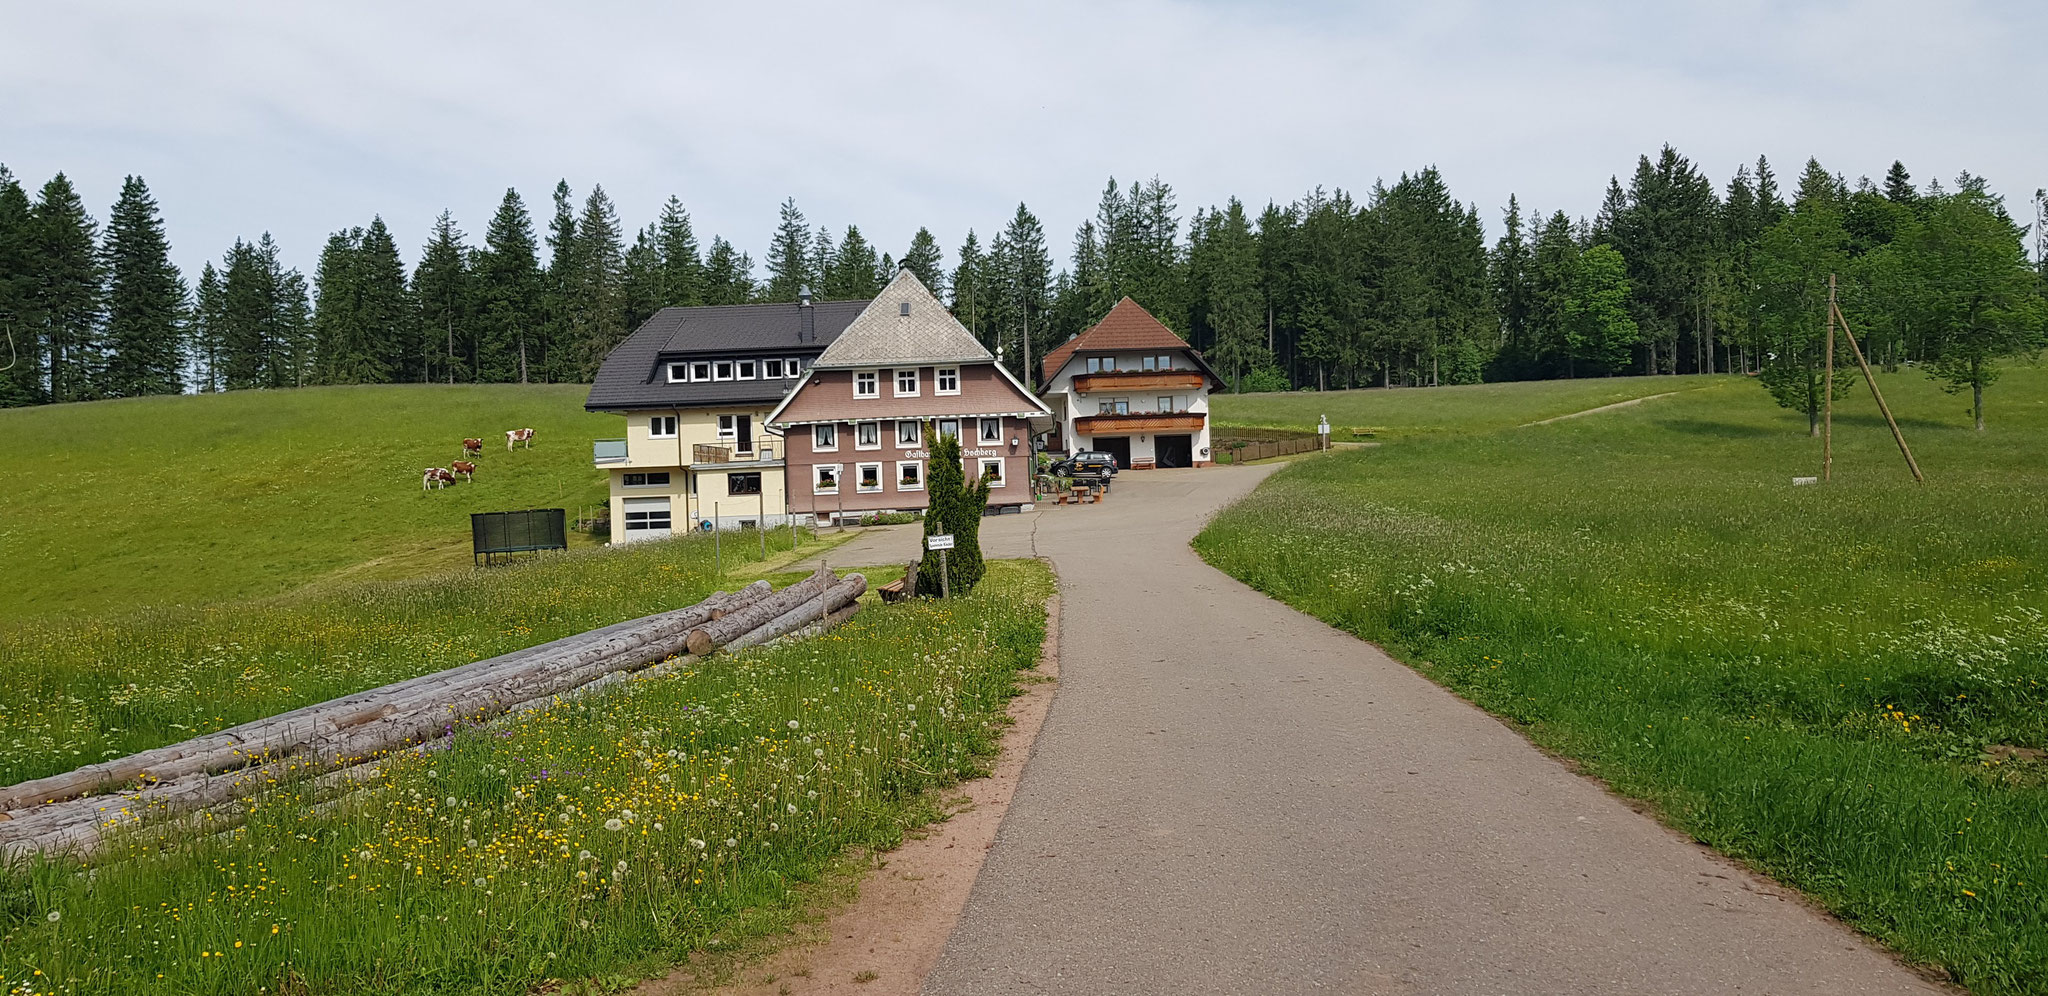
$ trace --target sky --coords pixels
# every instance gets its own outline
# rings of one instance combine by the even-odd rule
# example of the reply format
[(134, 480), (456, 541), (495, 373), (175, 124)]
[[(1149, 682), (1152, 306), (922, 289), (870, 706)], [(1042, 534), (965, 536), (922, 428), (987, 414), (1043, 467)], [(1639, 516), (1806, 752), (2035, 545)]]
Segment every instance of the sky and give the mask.
[(411, 265), (443, 209), (477, 242), (506, 187), (517, 188), (543, 229), (558, 178), (580, 198), (601, 183), (630, 231), (651, 221), (670, 194), (682, 199), (704, 244), (719, 233), (761, 261), (785, 196), (836, 233), (855, 223), (878, 249), (900, 255), (919, 225), (933, 230), (949, 259), (970, 227), (986, 240), (1024, 201), (1042, 218), (1059, 261), (1109, 178), (1166, 180), (1185, 214), (1235, 195), (1253, 209), (1320, 186), (1358, 191), (1432, 164), (1495, 233), (1511, 193), (1528, 209), (1593, 214), (1610, 175), (1628, 176), (1638, 156), (1670, 143), (1722, 185), (1737, 166), (1766, 154), (1788, 187), (1809, 155), (1853, 181), (1902, 160), (1918, 182), (1976, 172), (2025, 220), (2048, 174), (2039, 53), (2048, 30), (2048, 4), (1977, 0), (1793, 0), (1357, 3), (1200, 0), (1046, 0), (1014, 5), (971, 3), (453, 3), (33, 2), (14, 0), (0, 10), (0, 158), (31, 191), (61, 169), (103, 222), (126, 174), (143, 175), (163, 207), (176, 261), (192, 274), (236, 240), (273, 232), (290, 263), (310, 273), (328, 233), (383, 216)]

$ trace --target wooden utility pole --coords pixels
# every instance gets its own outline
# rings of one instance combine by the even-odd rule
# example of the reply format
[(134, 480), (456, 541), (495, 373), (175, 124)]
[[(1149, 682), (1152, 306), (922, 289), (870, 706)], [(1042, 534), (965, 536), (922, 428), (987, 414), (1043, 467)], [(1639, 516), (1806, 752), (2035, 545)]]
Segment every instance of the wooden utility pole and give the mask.
[(1834, 321), (1840, 324), (1844, 337), (1854, 353), (1864, 377), (1880, 410), (1887, 422), (1898, 446), (1916, 482), (1924, 482), (1924, 477), (1914, 458), (1899, 426), (1883, 398), (1865, 357), (1838, 306), (1831, 298), (1830, 313)]
[(1832, 397), (1834, 372), (1835, 314), (1837, 294), (1837, 283), (1835, 274), (1830, 274), (1828, 313), (1826, 317), (1826, 335), (1823, 390), (1825, 400), (1824, 405), (1823, 436), (1824, 442), (1823, 481), (1831, 480), (1832, 452)]

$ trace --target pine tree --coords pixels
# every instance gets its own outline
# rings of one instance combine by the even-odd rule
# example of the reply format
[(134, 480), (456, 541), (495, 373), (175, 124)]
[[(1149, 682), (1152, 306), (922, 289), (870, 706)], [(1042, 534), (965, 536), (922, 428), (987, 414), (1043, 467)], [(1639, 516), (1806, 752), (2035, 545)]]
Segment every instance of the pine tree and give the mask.
[(578, 270), (573, 309), (575, 320), (570, 333), (577, 353), (576, 361), (566, 369), (568, 378), (588, 382), (610, 350), (625, 338), (624, 253), (620, 224), (612, 203), (599, 184), (588, 195), (576, 228)]
[(223, 390), (221, 339), (225, 326), (222, 278), (210, 260), (203, 265), (201, 276), (194, 295), (194, 305), (188, 331), (186, 350), (193, 372), (196, 389), (207, 394)]
[(542, 304), (542, 275), (530, 217), (517, 191), (508, 188), (486, 232), (484, 249), (476, 256), (475, 271), (478, 304), (475, 370), (478, 381), (526, 383), (545, 357), (535, 340), (545, 319)]
[(552, 253), (543, 280), (542, 304), (544, 319), (536, 344), (538, 354), (529, 365), (530, 380), (549, 382), (567, 379), (564, 370), (572, 365), (574, 330), (578, 321), (576, 310), (577, 292), (582, 268), (574, 204), (569, 186), (562, 179), (553, 192), (554, 212), (546, 241)]
[(358, 308), (366, 345), (383, 380), (428, 382), (432, 374), (432, 348), (426, 338), (420, 335), (416, 309), (407, 286), (406, 271), (393, 237), (379, 216), (373, 216), (372, 222), (363, 232), (357, 258)]
[(807, 285), (814, 297), (822, 292), (824, 283), (828, 279), (836, 253), (831, 235), (821, 223), (817, 228), (813, 236), (810, 252), (806, 266), (809, 277)]
[(1578, 272), (1582, 252), (1571, 218), (1560, 210), (1549, 217), (1538, 232), (1532, 255), (1528, 282), (1530, 298), (1530, 362), (1539, 375), (1572, 377), (1600, 372), (1579, 362), (1572, 348), (1573, 323), (1582, 309), (1573, 303), (1586, 287)]
[(1532, 250), (1524, 235), (1524, 226), (1518, 199), (1513, 194), (1503, 219), (1503, 234), (1489, 257), (1491, 293), (1499, 316), (1500, 372), (1515, 378), (1533, 376), (1534, 352), (1530, 337), (1531, 299), (1529, 282)]
[(6, 369), (0, 371), (0, 408), (39, 404), (49, 401), (46, 382), (47, 358), (41, 333), (42, 323), (33, 299), (35, 227), (33, 208), (21, 185), (4, 165), (0, 165), (0, 340), (4, 340)]
[(856, 226), (850, 225), (826, 269), (820, 290), (823, 298), (840, 300), (871, 299), (880, 292), (881, 286), (877, 279), (880, 268), (874, 251)]
[(1214, 340), (1208, 358), (1230, 379), (1232, 390), (1242, 391), (1247, 374), (1271, 362), (1263, 344), (1263, 310), (1257, 241), (1241, 202), (1233, 196), (1217, 214), (1208, 238), (1204, 239), (1205, 273), (1203, 305)]
[(157, 205), (141, 178), (128, 176), (111, 214), (102, 258), (108, 275), (107, 320), (108, 363), (105, 389), (108, 396), (125, 397), (178, 393), (182, 388), (180, 341), (187, 294), (182, 277), (169, 258), (169, 249)]
[(901, 267), (909, 269), (937, 296), (945, 296), (947, 285), (942, 251), (928, 228), (920, 227), (900, 263)]
[(885, 252), (882, 255), (874, 273), (875, 286), (879, 288), (885, 286), (895, 275), (899, 271), (900, 267), (890, 254)]
[(359, 227), (330, 233), (315, 270), (314, 284), (317, 301), (312, 323), (315, 360), (315, 382), (326, 384), (356, 384), (389, 382), (391, 372), (374, 347), (363, 312), (363, 289), (361, 248), (363, 230)]
[(412, 279), (412, 296), (417, 308), (416, 321), (424, 343), (434, 356), (426, 371), (427, 379), (451, 383), (476, 380), (476, 339), (473, 319), (478, 298), (471, 266), (472, 252), (449, 212), (444, 210), (436, 221)]
[(655, 241), (659, 259), (659, 277), (656, 303), (660, 306), (693, 306), (705, 303), (705, 282), (704, 265), (699, 257), (699, 247), (689, 215), (678, 198), (671, 196), (664, 205), (657, 227)]
[(301, 386), (314, 371), (314, 353), (305, 280), (296, 270), (283, 267), (280, 248), (267, 231), (254, 245), (239, 239), (228, 252), (220, 282), (218, 313), (204, 319), (210, 324), (218, 324), (218, 333), (209, 328), (209, 335), (218, 345), (220, 380), (225, 390)]
[(663, 306), (661, 301), (663, 277), (657, 225), (650, 224), (638, 232), (633, 246), (627, 249), (624, 256), (621, 292), (623, 303), (623, 327), (629, 332), (637, 328)]
[(770, 277), (762, 292), (766, 300), (777, 302), (795, 302), (801, 289), (816, 284), (810, 262), (810, 232), (805, 218), (792, 198), (787, 198), (781, 206), (779, 223), (769, 249), (766, 261)]
[(733, 246), (721, 237), (714, 236), (705, 264), (705, 295), (703, 303), (711, 305), (729, 305), (746, 303), (753, 299), (756, 293), (752, 272), (752, 261), (746, 254), (737, 252)]
[(1048, 319), (1052, 267), (1041, 223), (1022, 201), (997, 240), (990, 272), (992, 316), (998, 346), (1016, 342), (1019, 352), (1005, 354), (1006, 364), (1028, 388), (1036, 381), (1035, 358), (1042, 357), (1049, 347), (1050, 330)]
[(984, 339), (984, 331), (990, 324), (987, 317), (989, 305), (985, 271), (987, 262), (974, 231), (969, 229), (957, 254), (959, 261), (949, 281), (952, 296), (951, 307), (953, 315), (979, 339)]
[(1890, 166), (1884, 182), (1883, 195), (1893, 203), (1909, 207), (1915, 206), (1919, 200), (1919, 196), (1912, 183), (1910, 175), (1901, 161), (1895, 160)]
[(96, 248), (97, 227), (67, 177), (60, 172), (44, 185), (32, 212), (32, 313), (41, 324), (41, 336), (48, 359), (49, 397), (54, 402), (83, 401), (103, 396), (106, 356), (103, 332), (104, 282), (100, 258)]

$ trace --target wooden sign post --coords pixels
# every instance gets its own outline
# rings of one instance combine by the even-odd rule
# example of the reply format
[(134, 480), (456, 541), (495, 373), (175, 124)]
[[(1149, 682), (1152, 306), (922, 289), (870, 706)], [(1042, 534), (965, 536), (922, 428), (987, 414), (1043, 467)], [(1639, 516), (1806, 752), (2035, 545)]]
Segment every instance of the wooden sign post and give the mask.
[(940, 575), (942, 598), (950, 599), (950, 590), (948, 560), (946, 552), (954, 547), (954, 536), (950, 534), (937, 534), (926, 537), (926, 550), (939, 552), (940, 559)]

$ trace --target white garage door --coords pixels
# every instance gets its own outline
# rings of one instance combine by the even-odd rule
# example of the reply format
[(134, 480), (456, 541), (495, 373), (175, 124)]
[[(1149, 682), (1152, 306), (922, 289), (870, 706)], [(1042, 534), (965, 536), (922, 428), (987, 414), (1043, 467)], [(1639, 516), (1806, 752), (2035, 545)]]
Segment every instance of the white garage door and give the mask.
[(669, 537), (671, 533), (671, 517), (670, 500), (666, 498), (626, 498), (624, 504), (625, 542), (634, 542)]

